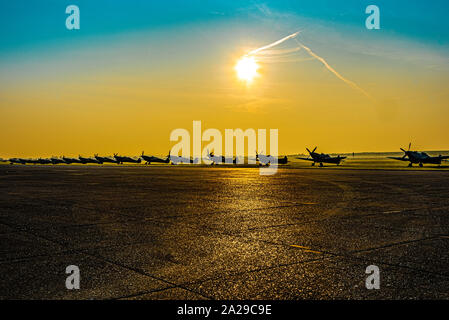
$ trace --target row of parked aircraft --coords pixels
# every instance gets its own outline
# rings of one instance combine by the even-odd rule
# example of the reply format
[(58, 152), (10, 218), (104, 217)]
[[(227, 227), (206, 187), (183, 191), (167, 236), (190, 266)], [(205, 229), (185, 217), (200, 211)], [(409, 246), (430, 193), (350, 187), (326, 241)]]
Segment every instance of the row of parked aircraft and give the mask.
[[(146, 155), (143, 153), (138, 157), (119, 156), (118, 154), (104, 157), (96, 155), (93, 157), (82, 157), (81, 154), (78, 158), (62, 157), (42, 158), (36, 159), (10, 158), (8, 161), (12, 164), (93, 164), (113, 163), (117, 164), (132, 163), (140, 163), (145, 162), (146, 164), (157, 163), (175, 164), (184, 163), (196, 164), (200, 163), (199, 158), (185, 158), (168, 154), (166, 158), (162, 158)], [(436, 164), (441, 165), (442, 161), (449, 159), (449, 156), (429, 156), (426, 152), (411, 151), (411, 142), (407, 150), (400, 148), (404, 153), (403, 157), (388, 157), (388, 158), (401, 161), (409, 162), (409, 168), (414, 164), (418, 164), (421, 168), (425, 164)], [(318, 149), (316, 147), (311, 151), (306, 147), (310, 157), (295, 157), (298, 159), (306, 161), (311, 161), (314, 167), (316, 163), (321, 167), (326, 163), (339, 165), (347, 156), (339, 156), (333, 157), (328, 154), (314, 152)], [(235, 164), (239, 163), (237, 157), (233, 158), (227, 158), (224, 156), (217, 156), (212, 152), (208, 152), (207, 156), (212, 165), (222, 164), (220, 163)], [(256, 161), (259, 165), (268, 166), (273, 163), (273, 157), (269, 155), (263, 155), (256, 153)], [(277, 158), (277, 164), (287, 164), (288, 160), (287, 156)], [(0, 158), (0, 161), (4, 160)]]
[[(418, 164), (421, 168), (425, 164), (436, 164), (441, 165), (442, 161), (449, 159), (449, 156), (429, 156), (426, 152), (412, 151), (410, 150), (411, 146), (411, 142), (407, 150), (401, 148), (399, 149), (405, 153), (402, 157), (386, 157), (388, 158), (401, 161), (409, 162), (408, 166), (411, 167), (415, 164)], [(304, 158), (298, 157), (297, 159), (312, 161), (312, 167), (318, 162), (321, 167), (325, 163), (340, 165), (341, 161), (347, 158), (339, 155), (335, 157), (331, 157), (330, 155), (322, 153), (320, 154), (315, 152), (317, 148), (316, 146), (311, 152), (307, 147), (306, 149), (309, 153), (310, 157)]]

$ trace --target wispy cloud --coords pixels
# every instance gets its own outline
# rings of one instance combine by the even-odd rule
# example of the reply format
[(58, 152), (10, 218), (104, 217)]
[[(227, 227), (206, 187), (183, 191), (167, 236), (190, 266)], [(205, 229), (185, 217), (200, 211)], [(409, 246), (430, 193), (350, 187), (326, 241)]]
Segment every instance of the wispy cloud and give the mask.
[[(344, 77), (331, 66), (329, 64), (325, 59), (317, 54), (308, 47), (296, 39), (300, 31), (294, 33), (289, 35), (269, 44), (250, 51), (244, 56), (268, 56), (288, 54), (298, 51), (302, 48), (313, 58), (317, 60), (323, 64), (327, 69), (339, 79), (354, 89), (360, 92), (370, 99), (372, 96), (354, 82)], [(299, 45), (299, 48), (278, 50), (273, 50), (271, 49), (285, 42), (292, 39)]]

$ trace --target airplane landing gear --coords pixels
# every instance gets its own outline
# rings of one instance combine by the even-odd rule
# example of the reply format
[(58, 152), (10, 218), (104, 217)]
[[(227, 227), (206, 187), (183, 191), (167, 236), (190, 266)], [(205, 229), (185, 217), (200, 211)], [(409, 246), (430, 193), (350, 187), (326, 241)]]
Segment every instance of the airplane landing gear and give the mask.
[(315, 166), (315, 163), (312, 163), (312, 166)]
[(423, 163), (419, 163), (419, 167), (423, 167)]
[(323, 163), (320, 163), (320, 167), (323, 167)]
[(409, 163), (408, 167), (412, 167), (412, 163)]

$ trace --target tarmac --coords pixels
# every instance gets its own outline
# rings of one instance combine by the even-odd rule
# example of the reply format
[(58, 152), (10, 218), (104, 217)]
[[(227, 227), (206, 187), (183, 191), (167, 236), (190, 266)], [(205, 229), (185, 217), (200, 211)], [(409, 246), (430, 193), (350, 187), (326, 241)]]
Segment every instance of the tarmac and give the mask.
[[(274, 176), (260, 176), (258, 168), (166, 166), (87, 166), (76, 165), (43, 166), (0, 165), (0, 299), (449, 299), (449, 170), (368, 170), (327, 168), (280, 168)], [(75, 264), (80, 270), (80, 290), (66, 289), (66, 268)], [(376, 265), (380, 273), (380, 289), (366, 289), (366, 267)]]

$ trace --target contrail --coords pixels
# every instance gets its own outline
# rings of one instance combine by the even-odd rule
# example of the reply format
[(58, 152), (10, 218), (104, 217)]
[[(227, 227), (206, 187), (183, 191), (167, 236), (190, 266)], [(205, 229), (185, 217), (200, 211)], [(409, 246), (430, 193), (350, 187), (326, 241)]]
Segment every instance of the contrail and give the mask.
[(309, 48), (301, 43), (296, 39), (294, 40), (303, 48), (313, 57), (319, 61), (331, 72), (337, 77), (353, 88), (359, 91), (369, 98), (373, 97), (370, 95), (364, 90), (356, 84), (353, 82), (345, 78), (329, 65), (325, 59), (321, 57), (316, 54)]
[(263, 51), (278, 45), (290, 39), (294, 39), (300, 47), (306, 50), (310, 56), (316, 59), (322, 63), (326, 68), (338, 78), (354, 89), (359, 91), (369, 98), (373, 97), (355, 83), (347, 79), (340, 74), (333, 68), (329, 65), (325, 59), (319, 56), (315, 53), (309, 48), (298, 41), (295, 37), (301, 32), (298, 31), (279, 40), (272, 43), (259, 48), (252, 50), (243, 56), (248, 56), (255, 55)]
[(253, 55), (259, 52), (270, 48), (280, 44), (284, 42), (289, 39), (296, 37), (299, 33), (299, 31), (295, 33), (294, 33), (279, 40), (270, 44), (256, 49), (251, 51), (244, 56), (248, 56)]

